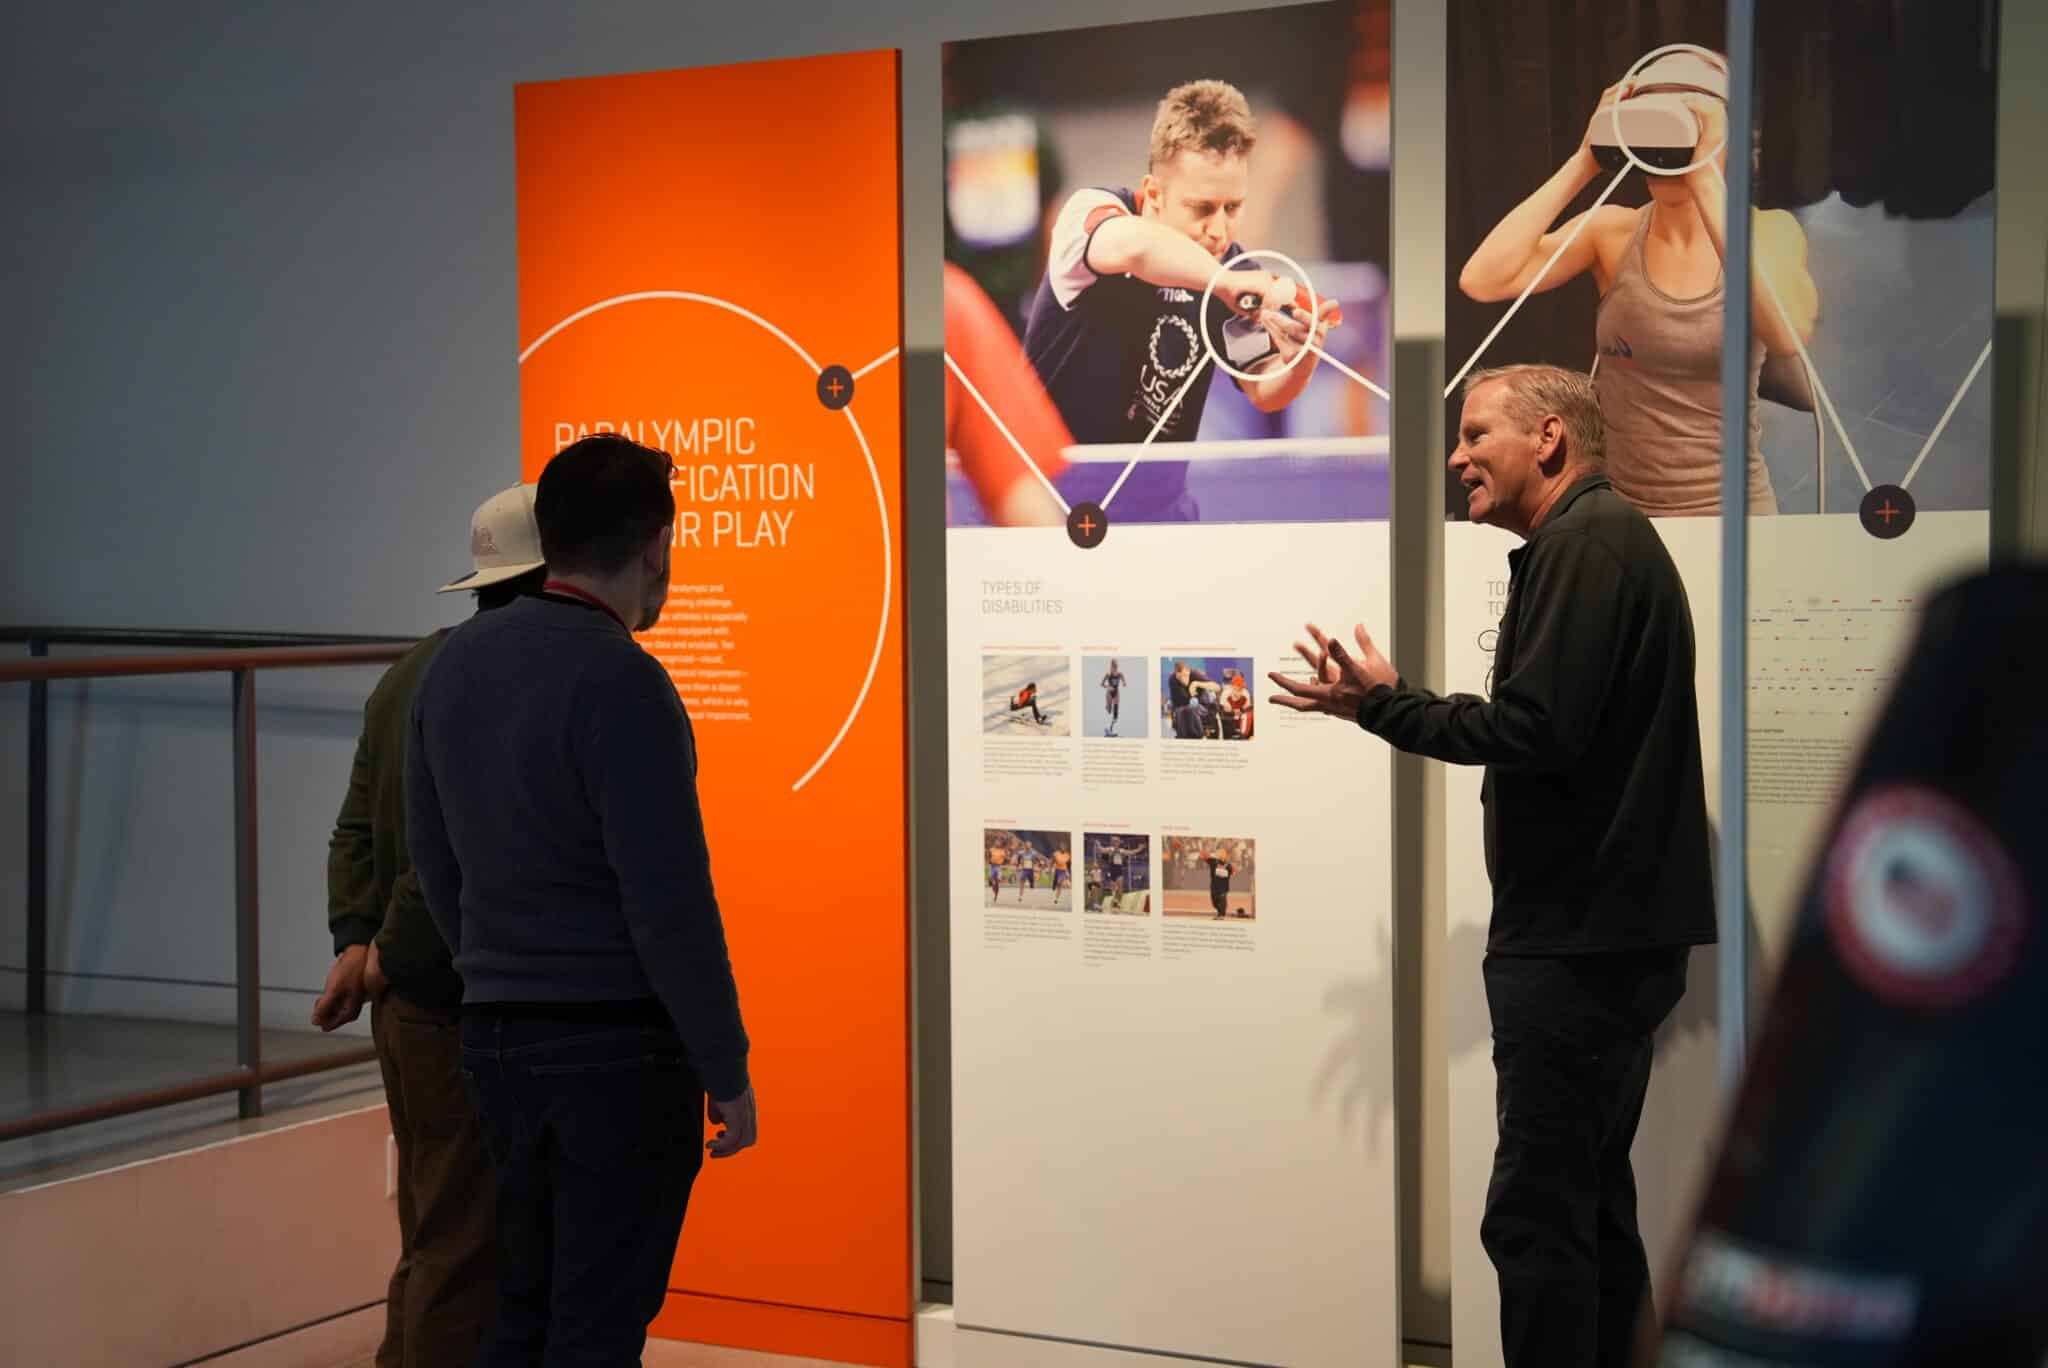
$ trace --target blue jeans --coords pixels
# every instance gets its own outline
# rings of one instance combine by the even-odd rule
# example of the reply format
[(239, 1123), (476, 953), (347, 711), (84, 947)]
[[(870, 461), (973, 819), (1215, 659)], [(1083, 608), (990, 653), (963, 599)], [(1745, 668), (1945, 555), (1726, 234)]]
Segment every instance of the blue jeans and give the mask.
[(484, 1013), (466, 1013), (462, 1025), (462, 1070), (481, 1118), (496, 1173), (500, 1279), (497, 1317), (476, 1362), (480, 1368), (618, 1368), (639, 1364), (648, 1326), (663, 1304), (692, 1183), (703, 1162), (704, 1095), (672, 1028)]

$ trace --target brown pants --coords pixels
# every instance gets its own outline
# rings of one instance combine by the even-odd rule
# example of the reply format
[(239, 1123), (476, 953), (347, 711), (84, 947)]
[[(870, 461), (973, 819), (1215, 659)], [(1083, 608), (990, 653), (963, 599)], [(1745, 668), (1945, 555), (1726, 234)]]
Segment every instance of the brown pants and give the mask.
[(489, 1152), (460, 1071), (460, 1012), (421, 1006), (390, 990), (372, 1007), (372, 1031), (382, 1072), (397, 1152), (397, 1202), (402, 1248), (388, 1286), (386, 1331), (376, 1360), (377, 1368), (443, 1368), (471, 1364), (494, 1313), (496, 1300), (495, 1185)]

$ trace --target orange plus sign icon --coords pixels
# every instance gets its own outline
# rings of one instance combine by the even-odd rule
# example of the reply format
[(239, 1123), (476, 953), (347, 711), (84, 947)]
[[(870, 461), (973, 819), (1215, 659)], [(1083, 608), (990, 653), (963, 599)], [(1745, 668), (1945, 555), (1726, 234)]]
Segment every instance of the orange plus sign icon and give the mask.
[(844, 366), (832, 365), (824, 368), (818, 376), (817, 389), (819, 400), (827, 409), (837, 411), (845, 408), (851, 403), (854, 393), (854, 378)]
[(1084, 502), (1072, 506), (1067, 518), (1067, 529), (1071, 540), (1081, 549), (1091, 549), (1101, 544), (1108, 532), (1108, 520), (1105, 512), (1097, 503)]
[(1862, 525), (1872, 536), (1886, 540), (1896, 539), (1909, 530), (1915, 519), (1917, 510), (1911, 495), (1900, 485), (1879, 485), (1869, 491), (1862, 499), (1859, 512)]

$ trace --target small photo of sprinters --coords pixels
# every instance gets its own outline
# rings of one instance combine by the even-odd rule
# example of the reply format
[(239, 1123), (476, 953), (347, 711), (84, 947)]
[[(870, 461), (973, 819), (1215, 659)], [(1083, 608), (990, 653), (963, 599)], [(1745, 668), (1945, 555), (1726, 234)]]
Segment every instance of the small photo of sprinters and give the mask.
[(1066, 832), (989, 828), (985, 830), (984, 907), (989, 908), (1014, 907), (1030, 910), (1063, 912), (1072, 910), (1077, 900), (1073, 890), (1072, 836)]

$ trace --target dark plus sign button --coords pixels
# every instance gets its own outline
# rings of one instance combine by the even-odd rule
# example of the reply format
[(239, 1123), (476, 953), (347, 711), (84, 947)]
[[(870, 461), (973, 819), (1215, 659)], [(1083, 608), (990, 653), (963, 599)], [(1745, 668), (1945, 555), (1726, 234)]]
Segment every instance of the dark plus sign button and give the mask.
[(1877, 538), (1888, 540), (1900, 537), (1912, 526), (1916, 515), (1916, 506), (1910, 494), (1902, 487), (1888, 484), (1876, 486), (1863, 497), (1859, 511), (1861, 523), (1865, 530)]
[(1099, 505), (1091, 502), (1075, 504), (1068, 514), (1066, 525), (1071, 540), (1081, 549), (1091, 549), (1101, 544), (1105, 537), (1109, 526), (1106, 514)]
[(817, 394), (821, 403), (830, 410), (842, 410), (850, 404), (854, 396), (854, 378), (845, 367), (835, 365), (826, 368), (820, 373), (817, 383)]

